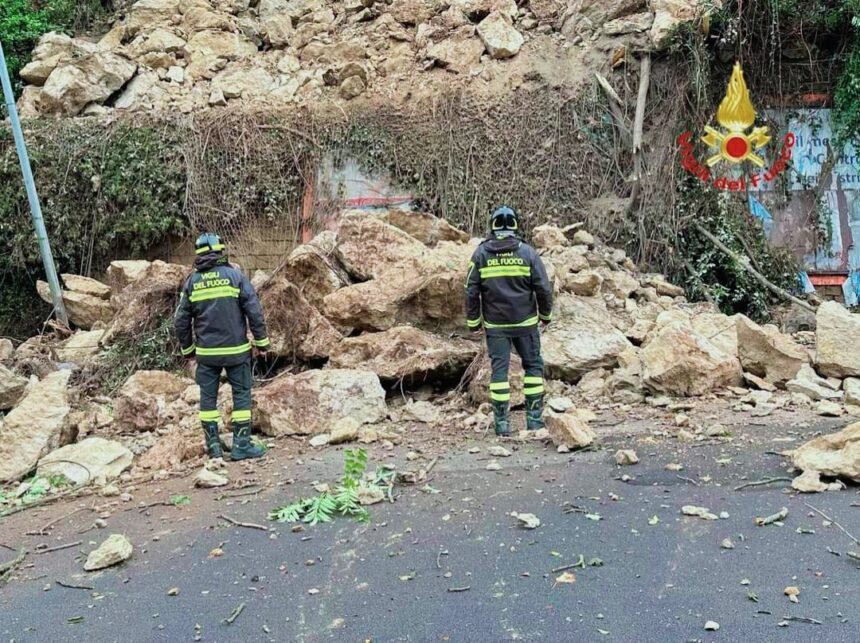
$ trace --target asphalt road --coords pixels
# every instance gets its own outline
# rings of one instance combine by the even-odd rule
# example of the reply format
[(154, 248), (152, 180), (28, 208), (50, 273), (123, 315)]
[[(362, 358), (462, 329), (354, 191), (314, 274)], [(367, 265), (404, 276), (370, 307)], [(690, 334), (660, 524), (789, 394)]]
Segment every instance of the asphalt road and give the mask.
[[(752, 446), (739, 436), (733, 443), (682, 448), (669, 441), (637, 445), (641, 464), (616, 468), (609, 450), (562, 455), (535, 445), (518, 445), (513, 457), (500, 459), (501, 471), (486, 471), (487, 455), (462, 453), (441, 460), (432, 473), (431, 488), (399, 487), (395, 504), (374, 505), (369, 525), (342, 520), (293, 533), (289, 525), (276, 525), (274, 532), (231, 526), (216, 517), (223, 512), (238, 520), (265, 523), (265, 511), (303, 491), (308, 480), (275, 487), (250, 500), (215, 501), (219, 490), (188, 490), (188, 480), (173, 481), (193, 497), (191, 507), (160, 506), (114, 513), (108, 530), (74, 535), (94, 518), (84, 511), (60, 523), (50, 537), (29, 540), (54, 545), (82, 538), (82, 546), (29, 557), (21, 578), (0, 589), (0, 636), (11, 641), (505, 641), (509, 640), (670, 642), (675, 641), (860, 642), (860, 565), (843, 554), (854, 547), (847, 536), (804, 505), (808, 502), (840, 522), (847, 531), (860, 535), (860, 509), (857, 488), (808, 496), (788, 495), (784, 483), (733, 491), (739, 481), (786, 475), (783, 457), (766, 454), (767, 439)], [(131, 562), (93, 575), (81, 572), (83, 556), (106, 532), (126, 532), (137, 546)], [(586, 562), (598, 557), (604, 564), (571, 569), (576, 583), (559, 583), (554, 569), (576, 562), (581, 554)], [(729, 518), (711, 521), (679, 514), (688, 503), (727, 513)], [(333, 474), (341, 456), (331, 449), (313, 467), (315, 477)], [(754, 526), (754, 517), (772, 514), (784, 506), (791, 513), (783, 526)], [(14, 543), (25, 521), (0, 522), (0, 543)], [(542, 525), (526, 531), (509, 515), (511, 511), (536, 513)], [(69, 511), (69, 505), (56, 506), (25, 524), (39, 524)], [(782, 591), (789, 585), (801, 588), (798, 604), (791, 603)], [(93, 586), (92, 590), (59, 587), (54, 580)], [(244, 608), (231, 625), (223, 622), (241, 603)], [(665, 470), (668, 462), (682, 462), (683, 472)], [(719, 631), (705, 631), (706, 621), (718, 621)], [(220, 545), (225, 555), (210, 559), (209, 552)], [(732, 538), (735, 549), (720, 548), (724, 538)], [(820, 624), (793, 621), (790, 617), (816, 619)], [(154, 493), (176, 491), (167, 484)]]

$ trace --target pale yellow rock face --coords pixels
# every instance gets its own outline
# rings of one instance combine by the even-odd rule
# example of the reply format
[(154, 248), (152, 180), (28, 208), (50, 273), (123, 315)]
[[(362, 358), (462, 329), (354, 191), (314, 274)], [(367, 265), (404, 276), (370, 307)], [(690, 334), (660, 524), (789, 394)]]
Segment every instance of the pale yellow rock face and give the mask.
[(68, 384), (71, 374), (71, 370), (61, 370), (53, 373), (31, 388), (27, 394), (5, 418), (0, 433), (0, 482), (11, 482), (19, 480), (36, 467), (39, 460), (50, 451), (59, 447), (65, 425), (70, 412), (68, 388)]

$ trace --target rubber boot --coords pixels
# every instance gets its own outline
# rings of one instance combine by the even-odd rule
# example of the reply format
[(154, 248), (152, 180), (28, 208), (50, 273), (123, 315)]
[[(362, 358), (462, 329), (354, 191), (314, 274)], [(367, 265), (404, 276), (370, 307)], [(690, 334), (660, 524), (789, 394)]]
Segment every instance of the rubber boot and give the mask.
[(231, 453), (231, 460), (240, 460), (258, 458), (262, 457), (266, 452), (265, 448), (251, 442), (251, 427), (250, 423), (234, 423), (233, 432), (233, 443)]
[(223, 454), (219, 434), (219, 428), (217, 423), (205, 422), (207, 423), (203, 423), (203, 427), (207, 452), (210, 459), (222, 458)]
[(535, 431), (546, 427), (542, 418), (543, 412), (543, 395), (536, 395), (532, 396), (526, 396), (526, 427), (528, 431)]
[(509, 402), (492, 401), (492, 405), (494, 414), (494, 427), (496, 436), (505, 437), (510, 436), (510, 406)]

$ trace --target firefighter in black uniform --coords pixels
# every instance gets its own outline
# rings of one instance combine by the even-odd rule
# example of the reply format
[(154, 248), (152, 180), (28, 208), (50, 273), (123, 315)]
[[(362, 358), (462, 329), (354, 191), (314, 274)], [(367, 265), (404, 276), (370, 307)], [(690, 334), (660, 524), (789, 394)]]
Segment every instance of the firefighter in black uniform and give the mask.
[(489, 393), (494, 412), (496, 435), (505, 436), (510, 434), (510, 388), (508, 378), (511, 345), (517, 351), (523, 362), (527, 429), (536, 430), (543, 427), (543, 361), (541, 356), (539, 326), (550, 323), (552, 316), (552, 287), (543, 263), (536, 251), (519, 237), (519, 218), (511, 207), (501, 206), (490, 217), (491, 236), (476, 249), (469, 266), (466, 282), (466, 311), (467, 325), (472, 332), (479, 333), (484, 329), (492, 370)]
[[(266, 449), (251, 442), (251, 421), (252, 353), (265, 352), (270, 345), (261, 306), (251, 283), (241, 271), (229, 265), (223, 244), (217, 235), (205, 232), (196, 241), (195, 271), (184, 284), (175, 318), (175, 328), (183, 357), (197, 360), (196, 380), (200, 388), (200, 419), (204, 430), (207, 449), (210, 459), (223, 457), (219, 436), (219, 412), (216, 407), (221, 372), (225, 371), (233, 393), (233, 410), (232, 415), (233, 439), (231, 459), (238, 460), (261, 457)], [(252, 342), (248, 340), (248, 325), (254, 338)]]

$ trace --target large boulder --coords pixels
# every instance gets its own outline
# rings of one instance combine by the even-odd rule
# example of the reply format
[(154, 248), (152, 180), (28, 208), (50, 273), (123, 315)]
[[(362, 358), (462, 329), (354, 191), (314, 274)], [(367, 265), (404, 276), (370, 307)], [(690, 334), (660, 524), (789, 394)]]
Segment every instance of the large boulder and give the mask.
[(71, 371), (62, 370), (50, 374), (40, 382), (34, 385), (17, 405), (5, 418), (0, 428), (0, 482), (11, 482), (19, 480), (35, 468), (39, 460), (49, 452), (61, 446), (68, 436), (64, 435), (67, 421), (70, 411), (68, 387)]
[(86, 362), (99, 353), (101, 347), (100, 343), (106, 331), (102, 330), (93, 330), (91, 331), (78, 331), (62, 343), (57, 349), (57, 355), (59, 360), (63, 362), (71, 362), (80, 364)]
[(421, 242), (400, 229), (362, 211), (348, 211), (341, 216), (339, 225), (337, 251), (339, 258), (350, 274), (361, 280), (377, 277), (393, 264), (418, 259), (427, 248)]
[(0, 364), (0, 410), (5, 410), (14, 407), (22, 397), (28, 385), (28, 379), (16, 373)]
[(340, 342), (342, 336), (326, 318), (306, 300), (297, 286), (283, 277), (275, 275), (260, 287), (259, 298), (266, 315), (267, 327), (271, 344), (270, 350), (273, 354), (294, 359), (306, 360), (327, 357), (332, 348)]
[(137, 0), (130, 8), (124, 24), (128, 35), (132, 36), (142, 29), (151, 28), (158, 24), (167, 24), (173, 16), (180, 13), (180, 0)]
[(828, 301), (821, 304), (817, 311), (816, 341), (818, 370), (822, 375), (841, 378), (860, 376), (860, 343), (855, 338), (860, 337), (860, 315), (854, 315), (837, 302)]
[[(732, 356), (737, 357), (739, 352), (737, 323), (734, 316), (730, 316), (709, 310), (694, 309), (689, 317), (692, 327), (695, 332), (725, 353)], [(674, 311), (670, 310), (658, 316), (656, 326), (661, 327), (660, 319), (664, 315), (669, 315)]]
[(147, 273), (152, 265), (152, 262), (144, 260), (118, 260), (110, 263), (107, 272), (107, 280), (113, 294), (117, 294), (123, 290), (129, 284), (138, 282), (145, 278)]
[(442, 378), (451, 378), (461, 374), (478, 353), (477, 343), (460, 340), (449, 340), (410, 326), (400, 326), (380, 333), (371, 333), (344, 339), (331, 351), (330, 364), (336, 368), (372, 371), (382, 379), (395, 380), (404, 379), (414, 383), (428, 379), (432, 381)]
[(513, 26), (511, 18), (498, 11), (493, 11), (478, 24), (477, 32), (491, 57), (495, 59), (503, 59), (513, 57), (518, 53), (524, 42), (524, 36)]
[(98, 49), (97, 45), (84, 40), (72, 38), (64, 34), (49, 31), (40, 38), (38, 44), (32, 53), (31, 61), (21, 69), (20, 74), (21, 78), (32, 85), (39, 86), (44, 85), (50, 75), (58, 65), (67, 61), (76, 56), (82, 56), (94, 52)]
[(99, 50), (93, 53), (61, 63), (51, 73), (46, 80), (38, 100), (39, 107), (43, 112), (67, 116), (77, 115), (90, 103), (102, 104), (131, 79), (137, 69), (137, 65), (125, 58), (108, 51)]
[(848, 478), (856, 482), (860, 482), (860, 422), (850, 425), (833, 434), (818, 437), (804, 444), (790, 453), (791, 460), (796, 467), (804, 471), (813, 471), (823, 475)]
[(138, 274), (137, 268), (132, 270), (128, 266), (114, 269), (115, 261), (111, 267), (114, 271), (109, 277), (115, 292), (121, 283), (126, 283), (125, 287), (111, 298), (111, 304), (116, 311), (112, 324), (103, 340), (103, 344), (110, 344), (116, 335), (134, 336), (143, 330), (151, 328), (153, 322), (173, 315), (178, 303), (179, 292), (191, 269), (181, 265), (154, 261)]
[(37, 475), (42, 476), (62, 475), (67, 479), (77, 485), (93, 482), (100, 484), (116, 479), (120, 474), (131, 466), (133, 461), (133, 453), (119, 442), (98, 437), (88, 437), (80, 442), (67, 445), (48, 454), (38, 462)]
[(317, 434), (329, 432), (345, 418), (352, 418), (360, 424), (371, 424), (383, 420), (387, 413), (384, 390), (376, 374), (368, 371), (337, 369), (307, 371), (298, 375), (284, 373), (262, 388), (254, 392), (254, 415), (258, 427), (264, 434), (272, 436), (299, 434)]
[(612, 325), (612, 319), (606, 311), (601, 300), (562, 295), (556, 299), (553, 322), (542, 332), (543, 356), (548, 377), (575, 383), (586, 373), (598, 368), (611, 368), (618, 364), (618, 355), (633, 346), (624, 334)]
[(743, 369), (775, 385), (784, 387), (787, 382), (795, 378), (802, 365), (808, 362), (807, 350), (772, 326), (761, 326), (742, 315), (737, 315), (736, 322), (739, 358)]
[(107, 285), (97, 280), (85, 276), (69, 274), (62, 274), (61, 277), (66, 290), (93, 296), (102, 299), (109, 299), (111, 294), (111, 288)]
[(468, 73), (471, 69), (479, 64), (485, 47), (482, 41), (474, 37), (474, 27), (464, 26), (453, 33), (451, 37), (435, 43), (429, 46), (426, 53), (427, 58), (433, 60), (446, 69), (458, 73)]
[(694, 396), (713, 392), (742, 382), (742, 372), (738, 358), (721, 350), (707, 339), (697, 334), (688, 322), (674, 320), (660, 328), (642, 350), (643, 381), (651, 391), (683, 396)]
[(569, 241), (562, 230), (556, 226), (548, 224), (544, 224), (534, 228), (532, 232), (532, 241), (535, 248), (539, 250), (547, 250), (563, 248), (569, 245)]
[(440, 241), (447, 241), (465, 243), (470, 239), (468, 234), (454, 227), (443, 219), (428, 213), (410, 211), (399, 209), (393, 209), (388, 211), (380, 217), (382, 221), (398, 228), (427, 246), (433, 247)]
[(202, 433), (196, 425), (190, 428), (183, 428), (176, 426), (170, 426), (165, 434), (158, 438), (154, 445), (141, 455), (138, 461), (138, 466), (142, 469), (155, 471), (164, 470), (173, 470), (179, 468), (185, 462), (203, 456), (205, 452), (205, 446)]
[(424, 248), (423, 254), (382, 268), (376, 279), (340, 289), (324, 298), (324, 315), (337, 325), (365, 330), (386, 330), (400, 324), (413, 324), (449, 328), (462, 328), (464, 324), (464, 283), (469, 260), (475, 248), (470, 244), (457, 244), (440, 241), (434, 249)]
[(120, 388), (114, 399), (114, 426), (124, 431), (151, 431), (163, 426), (168, 405), (179, 399), (184, 391), (194, 383), (190, 380), (165, 371), (144, 370), (133, 373)]
[[(77, 291), (63, 290), (62, 295), (63, 302), (70, 321), (77, 327), (88, 330), (98, 323), (109, 324), (114, 316), (114, 311), (109, 302), (99, 297)], [(53, 303), (49, 285), (40, 279), (37, 283), (37, 291), (40, 297), (47, 303)]]
[(297, 247), (290, 253), (282, 270), (285, 277), (299, 288), (300, 292), (310, 304), (319, 310), (323, 309), (323, 301), (326, 296), (339, 289), (350, 284), (349, 276), (337, 257), (335, 250), (336, 246), (336, 236), (334, 232), (324, 231), (316, 236), (308, 243)]

